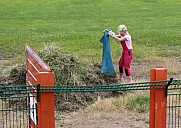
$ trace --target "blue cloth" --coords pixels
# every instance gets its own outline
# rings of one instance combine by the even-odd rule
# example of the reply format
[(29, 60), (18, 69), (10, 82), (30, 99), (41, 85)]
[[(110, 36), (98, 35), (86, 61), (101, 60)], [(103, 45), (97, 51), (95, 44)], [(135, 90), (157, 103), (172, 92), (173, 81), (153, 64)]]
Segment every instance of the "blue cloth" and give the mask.
[(103, 45), (103, 48), (102, 61), (101, 73), (110, 74), (111, 74), (115, 73), (114, 66), (113, 66), (111, 54), (110, 49), (110, 42), (108, 32), (110, 31), (106, 29), (105, 28), (104, 33), (103, 37), (99, 40)]

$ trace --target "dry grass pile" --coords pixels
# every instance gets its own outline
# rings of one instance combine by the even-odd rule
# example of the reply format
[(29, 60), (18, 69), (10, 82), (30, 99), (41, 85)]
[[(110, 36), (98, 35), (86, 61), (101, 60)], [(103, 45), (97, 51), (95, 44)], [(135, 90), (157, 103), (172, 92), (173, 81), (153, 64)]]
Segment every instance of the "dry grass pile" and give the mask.
[(80, 78), (82, 71), (82, 67), (81, 67), (77, 57), (71, 54), (66, 53), (62, 52), (53, 44), (52, 44), (48, 46), (46, 45), (44, 49), (38, 52), (38, 55), (44, 60), (46, 64), (50, 66), (51, 70), (54, 72), (55, 76), (55, 85), (76, 85), (83, 84)]
[[(80, 63), (77, 56), (73, 55), (73, 54), (61, 52), (56, 46), (55, 44), (49, 44), (51, 45), (46, 45), (44, 49), (38, 52), (38, 54), (49, 66), (54, 73), (55, 75), (55, 86), (60, 86), (64, 85), (67, 86), (71, 85), (78, 86), (96, 85), (111, 84), (117, 83), (116, 74), (110, 75), (101, 74), (101, 64), (99, 63), (91, 63), (88, 65)], [(71, 92), (73, 93), (56, 93), (55, 95), (56, 109), (66, 111), (73, 111), (85, 106), (87, 106), (91, 104), (96, 100), (98, 96), (107, 97), (111, 97), (112, 93), (105, 93), (101, 94), (97, 93), (88, 93), (90, 92), (82, 93), (75, 93)], [(19, 65), (12, 69), (9, 76), (7, 77), (0, 77), (0, 85), (25, 85), (25, 77), (26, 77), (24, 73), (25, 69), (25, 65)]]
[(117, 83), (116, 74), (110, 75), (101, 74), (101, 63), (91, 63), (88, 65), (87, 65), (80, 63), (77, 56), (73, 54), (61, 52), (56, 46), (55, 44), (50, 44), (49, 46), (45, 45), (45, 47), (43, 50), (39, 51), (38, 55), (49, 65), (51, 69), (55, 74), (55, 85), (97, 85), (108, 84)]
[[(44, 49), (40, 51), (39, 51), (38, 55), (49, 65), (51, 69), (55, 74), (55, 86), (60, 86), (65, 85), (67, 86), (72, 85), (77, 86), (81, 85), (82, 86), (91, 85), (95, 85), (112, 84), (117, 83), (116, 74), (110, 75), (101, 74), (101, 64), (99, 63), (91, 63), (88, 65), (80, 63), (78, 57), (72, 54), (68, 53), (61, 52), (56, 46), (55, 44), (49, 44), (51, 45), (46, 45)], [(91, 104), (97, 99), (98, 93), (75, 93), (71, 92), (73, 93), (57, 93), (55, 94), (56, 100), (55, 99), (56, 105), (56, 109), (66, 111), (73, 111), (79, 109), (79, 108), (87, 106)], [(107, 93), (103, 93), (102, 97), (107, 97), (111, 94)]]

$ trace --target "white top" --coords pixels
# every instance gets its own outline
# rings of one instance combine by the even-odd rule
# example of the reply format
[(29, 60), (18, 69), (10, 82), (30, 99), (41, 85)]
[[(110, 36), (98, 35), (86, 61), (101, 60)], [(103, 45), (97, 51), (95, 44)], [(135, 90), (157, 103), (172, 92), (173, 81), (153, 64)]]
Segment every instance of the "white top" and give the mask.
[(131, 36), (128, 34), (124, 36), (126, 40), (125, 41), (126, 45), (128, 49), (133, 49), (132, 44)]

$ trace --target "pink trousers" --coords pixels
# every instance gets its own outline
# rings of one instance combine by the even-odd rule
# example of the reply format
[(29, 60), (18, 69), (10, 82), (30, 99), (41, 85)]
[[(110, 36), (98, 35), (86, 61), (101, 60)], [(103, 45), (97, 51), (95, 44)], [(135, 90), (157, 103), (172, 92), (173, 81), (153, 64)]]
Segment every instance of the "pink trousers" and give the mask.
[(130, 76), (131, 74), (131, 64), (133, 56), (133, 52), (132, 49), (128, 49), (130, 50), (124, 51), (123, 49), (121, 57), (119, 61), (119, 69), (120, 73), (123, 73), (125, 71), (126, 76)]

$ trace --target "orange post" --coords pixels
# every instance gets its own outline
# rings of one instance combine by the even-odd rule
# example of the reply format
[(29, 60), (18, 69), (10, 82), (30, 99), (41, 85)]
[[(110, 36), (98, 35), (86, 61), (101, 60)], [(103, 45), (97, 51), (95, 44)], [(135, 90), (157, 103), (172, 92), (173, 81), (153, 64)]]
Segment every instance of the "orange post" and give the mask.
[(39, 84), (41, 86), (54, 86), (54, 75), (51, 71), (49, 67), (36, 53), (28, 44), (25, 45), (26, 65), (26, 85), (27, 85), (34, 90), (32, 93), (28, 94), (28, 105), (30, 108), (28, 115), (29, 117), (29, 123), (28, 128), (53, 128), (55, 127), (54, 112), (54, 93), (52, 92), (41, 93), (41, 90), (40, 90), (38, 85), (37, 89), (37, 96), (35, 95), (36, 91), (35, 92), (36, 88), (33, 85)]
[[(43, 93), (40, 92), (40, 102), (38, 102), (38, 127), (41, 128), (55, 128), (54, 107), (54, 94), (53, 92), (49, 92)], [(37, 76), (37, 84), (40, 84), (40, 88), (42, 86), (54, 86), (54, 74), (51, 72), (47, 72), (49, 73), (38, 73)]]
[[(150, 128), (166, 128), (166, 109), (167, 97), (165, 95), (165, 88), (163, 88), (156, 90), (157, 89), (153, 90), (150, 90)], [(150, 81), (156, 81), (163, 80), (167, 80), (167, 69), (162, 67), (163, 66), (157, 66), (156, 68), (152, 68), (150, 71)], [(153, 88), (155, 87), (150, 87)]]

